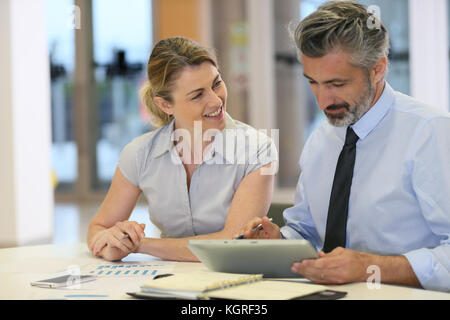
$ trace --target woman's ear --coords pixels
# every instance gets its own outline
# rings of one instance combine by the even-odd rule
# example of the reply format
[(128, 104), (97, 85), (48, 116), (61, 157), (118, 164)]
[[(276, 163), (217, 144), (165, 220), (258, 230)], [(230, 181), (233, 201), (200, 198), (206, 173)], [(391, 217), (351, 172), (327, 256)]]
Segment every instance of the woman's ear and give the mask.
[(153, 100), (154, 103), (165, 113), (169, 115), (173, 115), (173, 109), (170, 104), (167, 100), (161, 97), (154, 97)]

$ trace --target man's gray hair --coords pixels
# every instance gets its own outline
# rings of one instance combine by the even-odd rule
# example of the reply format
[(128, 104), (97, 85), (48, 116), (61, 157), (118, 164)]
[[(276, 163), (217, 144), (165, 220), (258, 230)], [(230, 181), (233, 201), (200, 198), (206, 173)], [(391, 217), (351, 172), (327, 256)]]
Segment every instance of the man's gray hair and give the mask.
[(301, 58), (301, 53), (309, 57), (321, 57), (329, 53), (335, 49), (342, 49), (350, 54), (351, 59), (350, 63), (355, 66), (368, 70), (382, 57), (388, 57), (390, 47), (389, 40), (389, 35), (385, 27), (379, 18), (362, 5), (353, 1), (331, 1), (321, 6), (313, 13), (300, 22), (293, 35), (299, 54), (299, 58)]

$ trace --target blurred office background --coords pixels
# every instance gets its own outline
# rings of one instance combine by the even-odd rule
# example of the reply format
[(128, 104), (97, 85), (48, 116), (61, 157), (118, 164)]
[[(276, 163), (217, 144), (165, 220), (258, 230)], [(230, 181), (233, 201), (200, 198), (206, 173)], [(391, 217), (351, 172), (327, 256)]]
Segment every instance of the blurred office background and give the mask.
[[(0, 223), (0, 247), (37, 244), (85, 241), (88, 223), (100, 205), (110, 184), (121, 149), (135, 137), (150, 130), (149, 117), (138, 98), (138, 90), (146, 78), (146, 65), (153, 44), (160, 39), (177, 35), (189, 37), (203, 45), (216, 49), (223, 77), (228, 87), (228, 112), (235, 118), (260, 129), (278, 129), (278, 145), (280, 160), (272, 209), (276, 211), (293, 203), (299, 173), (298, 160), (304, 143), (311, 131), (324, 119), (302, 74), (302, 67), (296, 58), (296, 52), (288, 31), (325, 1), (319, 0), (23, 0), (0, 0), (0, 37), (2, 49), (0, 53), (0, 138), (2, 142), (0, 197), (2, 203)], [(446, 110), (449, 106), (449, 42), (450, 0), (363, 0), (359, 2), (378, 10), (391, 35), (391, 50), (388, 80), (393, 88)], [(144, 200), (142, 198), (130, 218), (147, 224), (148, 231), (157, 233), (150, 224)]]

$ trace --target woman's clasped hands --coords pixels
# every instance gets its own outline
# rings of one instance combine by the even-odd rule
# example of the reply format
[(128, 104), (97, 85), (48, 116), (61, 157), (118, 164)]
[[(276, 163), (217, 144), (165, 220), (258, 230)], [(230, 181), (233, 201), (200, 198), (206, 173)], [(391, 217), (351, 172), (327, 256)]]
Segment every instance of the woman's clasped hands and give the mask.
[(95, 256), (100, 256), (109, 261), (119, 260), (131, 253), (136, 252), (145, 236), (144, 230), (145, 228), (145, 224), (140, 224), (134, 221), (119, 221), (113, 226), (97, 233), (90, 244), (89, 248)]

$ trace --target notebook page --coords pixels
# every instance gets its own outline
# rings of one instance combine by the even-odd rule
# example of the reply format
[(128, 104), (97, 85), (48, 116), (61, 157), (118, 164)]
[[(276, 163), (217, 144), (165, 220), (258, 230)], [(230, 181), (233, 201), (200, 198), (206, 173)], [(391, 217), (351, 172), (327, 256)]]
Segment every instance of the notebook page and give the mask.
[(157, 291), (166, 290), (175, 291), (177, 290), (182, 291), (203, 292), (203, 291), (235, 284), (263, 278), (262, 275), (240, 274), (206, 271), (202, 271), (185, 273), (180, 273), (167, 277), (145, 282), (141, 288), (144, 291), (148, 292), (155, 288)]
[(286, 300), (308, 295), (314, 293), (326, 290), (325, 286), (310, 284), (290, 282), (274, 281), (266, 280), (268, 281), (260, 281), (232, 287), (206, 293), (204, 296), (212, 298), (247, 300)]

